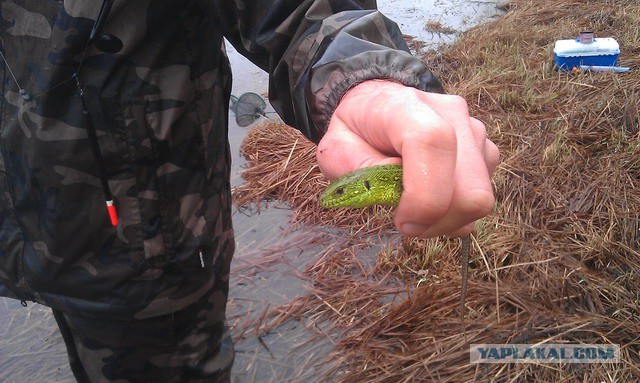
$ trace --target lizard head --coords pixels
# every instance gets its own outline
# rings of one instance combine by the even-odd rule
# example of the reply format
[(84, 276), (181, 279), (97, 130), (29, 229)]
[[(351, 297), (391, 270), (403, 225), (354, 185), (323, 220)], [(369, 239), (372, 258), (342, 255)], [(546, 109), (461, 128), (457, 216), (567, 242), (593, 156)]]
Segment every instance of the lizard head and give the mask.
[(320, 205), (326, 208), (343, 207), (361, 208), (359, 207), (369, 206), (363, 202), (368, 191), (365, 182), (357, 181), (352, 182), (339, 179), (332, 183), (322, 194), (320, 198)]

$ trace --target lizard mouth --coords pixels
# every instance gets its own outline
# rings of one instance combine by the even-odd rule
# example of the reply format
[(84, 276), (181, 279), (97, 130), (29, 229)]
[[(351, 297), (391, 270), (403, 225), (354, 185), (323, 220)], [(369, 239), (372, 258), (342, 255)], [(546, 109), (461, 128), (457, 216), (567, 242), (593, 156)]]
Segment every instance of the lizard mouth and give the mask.
[(371, 205), (369, 203), (360, 200), (354, 196), (345, 196), (336, 198), (335, 194), (326, 193), (320, 196), (320, 205), (325, 208), (343, 207), (348, 208), (361, 208), (366, 207)]
[(344, 188), (339, 187), (337, 188), (332, 188), (325, 191), (320, 197), (320, 205), (325, 208), (342, 207), (362, 207), (360, 206), (355, 206), (356, 200), (353, 196), (348, 196), (345, 192)]

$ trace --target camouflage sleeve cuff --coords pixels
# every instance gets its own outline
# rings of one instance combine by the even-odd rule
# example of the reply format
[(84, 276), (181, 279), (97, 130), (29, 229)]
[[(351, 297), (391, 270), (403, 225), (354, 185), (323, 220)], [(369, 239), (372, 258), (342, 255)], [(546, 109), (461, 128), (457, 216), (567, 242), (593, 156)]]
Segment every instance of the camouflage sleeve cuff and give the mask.
[(373, 79), (385, 79), (425, 91), (442, 93), (443, 89), (438, 81), (421, 61), (404, 52), (386, 50), (361, 54), (349, 60), (334, 62), (321, 67), (318, 72), (329, 75), (328, 76), (312, 75), (312, 79), (307, 89), (307, 99), (315, 101), (309, 104), (310, 114), (316, 131), (313, 135), (313, 141), (319, 141), (325, 133), (332, 115), (341, 99), (349, 89), (362, 82)]
[[(336, 35), (310, 70), (309, 81), (306, 86), (305, 97), (311, 122), (309, 137), (317, 143), (325, 133), (332, 115), (341, 99), (350, 88), (364, 81), (374, 79), (385, 79), (430, 92), (443, 92), (442, 86), (422, 60), (411, 55), (397, 26), (379, 13), (373, 13), (346, 26)], [(371, 33), (371, 27), (366, 24), (367, 20), (378, 27), (376, 32), (380, 34), (376, 40), (375, 33)], [(367, 37), (374, 34), (372, 41), (380, 41), (381, 43), (371, 42), (356, 35), (363, 35)], [(387, 28), (379, 28), (383, 24)]]

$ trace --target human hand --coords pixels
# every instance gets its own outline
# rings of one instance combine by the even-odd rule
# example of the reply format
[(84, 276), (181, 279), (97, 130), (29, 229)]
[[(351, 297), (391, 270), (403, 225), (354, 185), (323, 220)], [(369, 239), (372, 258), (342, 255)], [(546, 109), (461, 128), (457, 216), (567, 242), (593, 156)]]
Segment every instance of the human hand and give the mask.
[(404, 190), (394, 218), (396, 226), (403, 235), (427, 238), (441, 235), (464, 236), (472, 231), (474, 222), (491, 212), (495, 202), (490, 179), (499, 161), (499, 151), (495, 144), (487, 139), (485, 124), (469, 116), (466, 100), (457, 96), (429, 93), (386, 80), (369, 80), (354, 87), (347, 92), (333, 114), (327, 132), (320, 142), (316, 154), (321, 170), (331, 180), (353, 170), (379, 164), (402, 162), (404, 170), (403, 179)]

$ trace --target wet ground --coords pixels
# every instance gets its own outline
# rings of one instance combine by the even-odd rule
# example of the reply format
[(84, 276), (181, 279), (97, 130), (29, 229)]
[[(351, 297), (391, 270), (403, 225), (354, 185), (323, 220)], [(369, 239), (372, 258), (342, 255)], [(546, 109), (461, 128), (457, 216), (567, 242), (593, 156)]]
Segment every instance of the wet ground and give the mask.
[[(304, 281), (298, 277), (304, 270), (305, 265), (325, 248), (311, 243), (317, 235), (326, 235), (311, 227), (291, 231), (288, 221), (289, 212), (285, 206), (273, 204), (256, 215), (239, 210), (234, 213), (234, 225), (236, 232), (237, 252), (234, 260), (228, 313), (230, 325), (234, 326), (234, 336), (237, 340), (233, 382), (320, 382), (323, 368), (321, 356), (331, 349), (331, 341), (328, 337), (316, 338), (317, 332), (307, 330), (305, 326), (322, 326), (322, 324), (290, 322), (267, 334), (256, 333), (251, 323), (259, 323), (266, 310), (289, 302), (296, 297), (305, 294)], [(0, 298), (0, 383), (70, 383), (74, 381), (67, 364), (66, 350), (48, 308), (32, 303), (25, 308), (18, 301)], [(452, 41), (457, 33), (498, 15), (497, 0), (378, 0), (380, 9), (391, 18), (397, 21), (404, 33), (424, 42), (430, 48)], [(268, 87), (266, 74), (241, 57), (230, 47), (229, 52), (234, 70), (234, 95), (240, 95), (247, 91), (265, 95)], [(240, 174), (245, 161), (239, 154), (239, 146), (248, 130), (233, 124), (233, 115), (229, 135), (234, 157), (232, 186), (242, 183)], [(276, 118), (274, 114), (268, 113), (269, 118)]]

